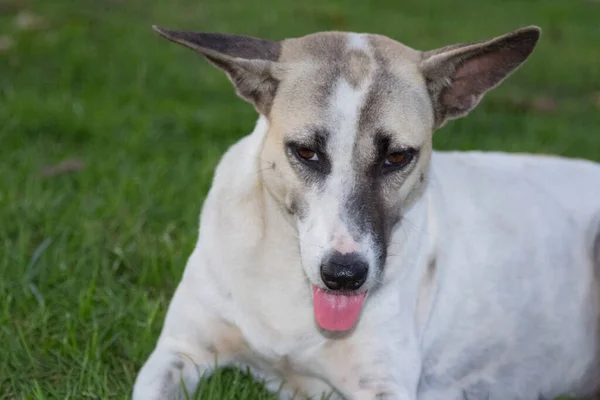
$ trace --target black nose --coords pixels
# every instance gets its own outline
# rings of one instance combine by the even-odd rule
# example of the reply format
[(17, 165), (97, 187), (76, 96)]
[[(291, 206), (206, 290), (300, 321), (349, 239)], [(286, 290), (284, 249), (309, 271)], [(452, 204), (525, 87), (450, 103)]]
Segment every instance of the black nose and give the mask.
[(356, 253), (342, 254), (337, 252), (330, 255), (321, 266), (321, 276), (324, 283), (330, 290), (357, 290), (363, 285), (367, 278), (368, 269), (368, 265), (366, 261)]

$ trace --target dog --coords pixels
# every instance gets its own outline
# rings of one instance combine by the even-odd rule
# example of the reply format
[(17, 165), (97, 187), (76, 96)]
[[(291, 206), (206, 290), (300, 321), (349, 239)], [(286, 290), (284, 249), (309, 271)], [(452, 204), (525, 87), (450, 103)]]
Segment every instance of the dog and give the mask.
[(584, 160), (548, 156), (491, 152), (433, 152), (431, 135), (448, 121), (467, 115), (490, 89), (494, 88), (525, 62), (538, 42), (541, 29), (532, 25), (486, 41), (453, 45), (430, 51), (418, 51), (382, 35), (339, 32), (323, 32), (277, 42), (239, 35), (177, 31), (153, 26), (165, 38), (195, 50), (227, 74), (239, 96), (252, 104), (260, 116), (252, 132), (227, 150), (216, 168), (213, 184), (202, 207), (198, 240), (169, 306), (158, 343), (136, 378), (133, 394), (134, 400), (179, 399), (194, 391), (201, 377), (222, 366), (246, 366), (281, 398), (317, 398), (326, 393), (337, 399), (367, 400), (550, 399), (560, 395), (594, 396), (600, 388), (600, 164)]

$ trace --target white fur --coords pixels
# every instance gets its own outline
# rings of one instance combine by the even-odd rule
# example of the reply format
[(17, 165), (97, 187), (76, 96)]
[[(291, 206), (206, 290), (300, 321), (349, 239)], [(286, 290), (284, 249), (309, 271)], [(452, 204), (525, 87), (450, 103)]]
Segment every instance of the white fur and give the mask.
[[(374, 399), (375, 393), (388, 393), (390, 399), (459, 399), (466, 384), (480, 380), (494, 382), (492, 399), (519, 392), (524, 399), (576, 390), (577, 380), (592, 360), (595, 348), (592, 268), (584, 253), (589, 243), (589, 225), (600, 208), (600, 176), (600, 167), (590, 162), (536, 156), (474, 153), (433, 153), (430, 186), (405, 217), (409, 222), (395, 233), (390, 251), (396, 254), (387, 265), (382, 288), (366, 301), (361, 320), (353, 333), (343, 340), (329, 340), (316, 328), (312, 315), (310, 285), (304, 280), (293, 229), (280, 217), (274, 204), (262, 204), (256, 161), (267, 123), (261, 118), (253, 134), (233, 146), (224, 156), (203, 209), (199, 240), (173, 299), (157, 347), (138, 376), (133, 399), (161, 399), (166, 373), (178, 359), (186, 364), (182, 375), (193, 389), (198, 372), (209, 370), (215, 360), (205, 346), (219, 348), (219, 366), (234, 363), (249, 365), (267, 379), (283, 378), (308, 395), (318, 395), (331, 385), (348, 399)], [(470, 356), (485, 357), (486, 350), (495, 363), (457, 383), (443, 386), (445, 376)], [(437, 272), (424, 306), (419, 287), (431, 254), (436, 254)], [(517, 325), (528, 324), (527, 336), (514, 337)], [(424, 375), (432, 385), (416, 387)], [(553, 344), (561, 354), (544, 354)], [(231, 340), (230, 349), (220, 342)]]
[[(289, 109), (303, 113), (307, 96), (296, 107), (296, 87), (306, 87), (307, 78), (286, 92), (289, 97), (278, 120), (312, 123), (319, 120), (328, 130), (327, 153), (334, 163), (320, 190), (301, 188), (308, 215), (298, 222), (281, 207), (285, 183), (294, 176), (281, 153), (277, 160), (284, 173), (265, 170), (264, 150), (282, 152), (281, 136), (273, 138), (267, 119), (261, 116), (252, 134), (237, 142), (222, 158), (202, 210), (198, 240), (170, 306), (156, 347), (138, 375), (134, 389), (133, 400), (179, 399), (181, 379), (191, 392), (201, 376), (216, 366), (231, 365), (247, 366), (273, 390), (284, 382), (282, 398), (290, 398), (295, 391), (316, 398), (333, 389), (335, 398), (354, 400), (396, 399), (400, 400), (523, 399), (551, 398), (561, 394), (584, 394), (584, 376), (593, 371), (599, 356), (598, 324), (600, 295), (591, 247), (600, 233), (600, 165), (586, 161), (528, 155), (471, 152), (433, 153), (429, 162), (433, 123), (429, 95), (416, 63), (403, 65), (415, 55), (406, 51), (407, 57), (398, 57), (394, 71), (410, 83), (382, 106), (377, 122), (390, 129), (401, 144), (419, 147), (421, 154), (411, 173), (388, 199), (408, 199), (423, 178), (428, 180), (424, 192), (404, 209), (401, 220), (389, 239), (385, 267), (379, 276), (371, 267), (365, 286), (368, 290), (358, 325), (343, 335), (332, 335), (317, 328), (313, 314), (312, 285), (320, 285), (319, 267), (328, 251), (358, 252), (375, 266), (374, 239), (367, 234), (354, 238), (347, 225), (344, 202), (358, 183), (354, 146), (360, 140), (358, 120), (373, 79), (373, 71), (356, 89), (341, 78), (336, 84), (329, 106), (302, 119)], [(374, 57), (366, 37), (350, 33), (347, 45)], [(272, 180), (270, 189), (265, 178), (269, 172)]]
[(348, 48), (353, 49), (357, 49), (365, 51), (369, 51), (370, 49), (368, 42), (364, 35), (356, 33), (351, 33), (349, 34), (348, 43)]

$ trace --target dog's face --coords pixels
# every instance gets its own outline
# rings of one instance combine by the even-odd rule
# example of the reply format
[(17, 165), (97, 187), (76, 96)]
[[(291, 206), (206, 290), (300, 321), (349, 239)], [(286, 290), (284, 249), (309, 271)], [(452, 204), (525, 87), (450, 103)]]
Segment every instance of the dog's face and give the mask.
[(529, 56), (539, 38), (539, 28), (528, 27), (486, 42), (456, 45), (429, 52), (416, 51), (384, 36), (335, 32), (321, 33), (275, 42), (240, 36), (183, 32), (157, 29), (164, 37), (197, 50), (213, 63), (226, 71), (241, 97), (251, 102), (268, 121), (268, 131), (261, 156), (261, 170), (265, 186), (296, 223), (303, 267), (314, 288), (315, 315), (320, 327), (330, 330), (348, 330), (356, 323), (366, 292), (375, 286), (384, 267), (390, 236), (405, 212), (424, 190), (432, 147), (432, 132), (448, 120), (465, 115), (476, 105), (487, 90), (496, 86)]
[(322, 33), (283, 42), (280, 60), (285, 66), (269, 115), (269, 130), (262, 156), (263, 164), (276, 166), (264, 173), (265, 182), (296, 219), (303, 266), (310, 281), (319, 287), (347, 291), (364, 291), (373, 286), (384, 265), (390, 234), (406, 208), (423, 187), (431, 150), (431, 139), (434, 123), (430, 100), (425, 81), (418, 69), (420, 54), (384, 37), (341, 33)]

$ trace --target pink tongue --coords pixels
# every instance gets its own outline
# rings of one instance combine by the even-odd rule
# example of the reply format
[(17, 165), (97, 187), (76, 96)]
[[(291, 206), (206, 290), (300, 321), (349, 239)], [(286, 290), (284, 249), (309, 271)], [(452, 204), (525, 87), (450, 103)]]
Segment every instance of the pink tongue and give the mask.
[(314, 312), (316, 321), (321, 328), (332, 331), (343, 331), (351, 329), (356, 323), (360, 314), (365, 296), (365, 292), (357, 294), (342, 294), (329, 292), (315, 286), (313, 286), (314, 302)]

